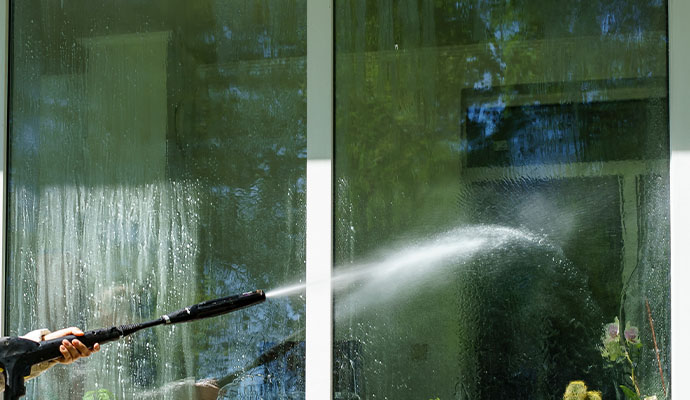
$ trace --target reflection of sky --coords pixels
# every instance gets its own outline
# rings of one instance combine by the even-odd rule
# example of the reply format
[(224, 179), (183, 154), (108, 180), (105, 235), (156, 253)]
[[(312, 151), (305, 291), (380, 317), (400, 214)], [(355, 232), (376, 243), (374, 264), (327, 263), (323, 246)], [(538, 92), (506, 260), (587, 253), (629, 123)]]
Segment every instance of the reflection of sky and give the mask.
[(229, 29), (227, 25), (223, 25), (222, 29), (224, 34), (223, 36), (227, 39), (232, 39), (232, 30)]
[[(303, 378), (304, 374), (305, 342), (298, 342), (283, 355), (260, 366), (248, 370), (231, 384), (224, 387), (219, 394), (218, 400), (257, 399), (296, 399), (304, 397), (305, 382)], [(259, 346), (262, 352), (269, 351), (280, 343), (268, 342), (262, 342)]]
[[(303, 56), (306, 51), (306, 14), (298, 11), (306, 9), (306, 2), (302, 0), (294, 2), (275, 1), (247, 2), (240, 4), (234, 1), (212, 0), (215, 23), (207, 28), (213, 33), (216, 55), (220, 62), (239, 59), (272, 58), (298, 56)], [(294, 18), (286, 17), (294, 12)]]
[(20, 127), (15, 126), (15, 130), (21, 132), (21, 134), (16, 134), (12, 136), (12, 145), (21, 147), (22, 151), (26, 152), (33, 153), (37, 152), (39, 148), (39, 137), (34, 128), (32, 124), (24, 124)]
[(612, 30), (615, 25), (616, 19), (614, 14), (608, 13), (604, 13), (604, 14), (600, 16), (600, 22), (601, 30), (602, 34), (607, 34), (611, 30)]
[(643, 32), (647, 32), (654, 29), (653, 22), (653, 18), (649, 18), (646, 11), (664, 6), (664, 2), (660, 0), (650, 0), (643, 4), (626, 1), (603, 2), (596, 17), (599, 28), (602, 35), (613, 34), (625, 32), (631, 32), (641, 37)]
[(481, 80), (475, 82), (474, 85), (474, 89), (490, 89), (492, 86), (492, 74), (489, 72), (484, 72), (484, 73)]
[[(583, 144), (579, 139), (578, 122), (568, 110), (545, 108), (536, 106), (515, 107), (510, 113), (506, 115), (506, 104), (499, 100), (498, 101), (468, 108), (468, 121), (473, 122), (476, 128), (480, 134), (469, 138), (466, 144), (467, 151), (471, 152), (478, 151), (500, 152), (504, 154), (509, 165), (522, 165), (569, 160), (581, 153)], [(506, 142), (505, 148), (501, 150), (494, 147), (501, 142)]]
[[(657, 150), (663, 141), (655, 132), (664, 129), (663, 124), (650, 124), (646, 115), (665, 112), (664, 80), (654, 79), (612, 79), (604, 81), (596, 81), (565, 83), (557, 85), (526, 85), (509, 87), (482, 88), (471, 92), (464, 98), (469, 100), (464, 121), (465, 134), (460, 148), (467, 152), (468, 166), (512, 166), (548, 163), (598, 161), (663, 157)], [(648, 99), (611, 97), (619, 92), (624, 94), (632, 87), (648, 95)], [(543, 103), (537, 100), (552, 98), (561, 93), (569, 93), (560, 100)], [(625, 141), (620, 142), (619, 137), (627, 137)], [(612, 63), (612, 68), (616, 68), (617, 63)], [(655, 91), (660, 97), (655, 97)]]
[[(478, 124), (482, 127), (482, 137), (485, 138), (492, 136), (496, 131), (501, 114), (505, 108), (506, 104), (500, 95), (496, 101), (485, 103), (479, 106), (473, 105), (468, 108), (467, 114), (467, 119)], [(471, 149), (472, 145), (468, 148)]]
[[(258, 67), (252, 66), (246, 70), (210, 69), (203, 75), (204, 83), (208, 85), (197, 105), (206, 112), (207, 135), (217, 142), (217, 148), (211, 148), (211, 155), (197, 158), (201, 176), (211, 171), (218, 174), (210, 187), (216, 215), (221, 221), (204, 221), (204, 227), (209, 233), (209, 250), (203, 254), (205, 298), (214, 298), (256, 289), (270, 289), (276, 281), (291, 280), (303, 261), (300, 251), (294, 251), (303, 241), (304, 233), (298, 218), (304, 205), (296, 194), (303, 196), (305, 189), (306, 130), (304, 109), (299, 108), (305, 101), (305, 94), (298, 84), (305, 75), (305, 65), (302, 60), (289, 65)], [(208, 335), (198, 356), (200, 377), (220, 378), (247, 368), (265, 349), (267, 343), (280, 343), (303, 326), (304, 308), (299, 298), (277, 298), (206, 322)], [(224, 34), (239, 42), (253, 41), (252, 49), (260, 48), (264, 57), (275, 55), (279, 48), (266, 30), (257, 36), (229, 30)], [(191, 148), (200, 142), (197, 137), (190, 135), (184, 138)], [(239, 377), (238, 382), (245, 382), (245, 378), (258, 370), (254, 369)], [(303, 380), (303, 373), (294, 374), (287, 378)]]
[(495, 38), (498, 40), (508, 40), (517, 34), (520, 30), (520, 21), (509, 21), (502, 25), (494, 33)]

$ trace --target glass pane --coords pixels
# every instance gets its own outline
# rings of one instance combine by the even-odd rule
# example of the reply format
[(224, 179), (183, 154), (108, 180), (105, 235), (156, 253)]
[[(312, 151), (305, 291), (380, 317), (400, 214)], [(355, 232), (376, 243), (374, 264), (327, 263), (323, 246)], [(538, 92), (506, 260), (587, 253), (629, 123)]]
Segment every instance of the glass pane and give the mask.
[[(595, 399), (598, 390), (604, 399), (667, 397), (670, 369), (670, 346), (667, 45), (667, 2), (660, 0), (583, 1), (487, 0), (436, 1), (346, 0), (336, 2), (336, 216), (335, 352), (335, 397), (377, 399)], [(563, 395), (581, 389), (583, 397)]]
[[(193, 303), (304, 279), (305, 270), (306, 70), (306, 0), (101, 1), (65, 1), (32, 0), (12, 2), (11, 116), (8, 230), (8, 330), (13, 336), (33, 329), (75, 326), (91, 329), (150, 320)], [(75, 366), (57, 367), (29, 383), (29, 398), (72, 399), (216, 399), (234, 399), (257, 392), (269, 398), (304, 398), (304, 300), (298, 296), (276, 299), (224, 316), (183, 325), (151, 328), (113, 344)]]

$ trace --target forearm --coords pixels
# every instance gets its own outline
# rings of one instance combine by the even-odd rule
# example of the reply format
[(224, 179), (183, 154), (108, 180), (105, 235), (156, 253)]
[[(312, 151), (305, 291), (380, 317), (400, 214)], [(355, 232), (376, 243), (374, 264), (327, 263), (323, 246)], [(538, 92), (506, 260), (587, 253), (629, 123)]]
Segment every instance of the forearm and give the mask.
[[(25, 381), (36, 377), (58, 363), (69, 364), (82, 357), (86, 357), (90, 355), (95, 351), (99, 351), (100, 345), (95, 343), (92, 349), (86, 347), (81, 341), (73, 338), (71, 341), (63, 340), (59, 350), (63, 356), (56, 359), (42, 362), (32, 365), (29, 375), (24, 377)], [(46, 329), (41, 329), (30, 332), (20, 338), (31, 340), (35, 342), (41, 342), (45, 340), (51, 340), (70, 335), (82, 336), (85, 333), (76, 327), (72, 327), (53, 332)], [(6, 378), (6, 372), (0, 368), (0, 391), (4, 391)]]
[[(32, 379), (36, 377), (52, 367), (57, 364), (57, 360), (50, 360), (37, 364), (33, 365), (31, 369), (30, 375), (25, 377), (25, 381)], [(5, 374), (3, 370), (0, 376), (0, 392), (3, 392), (5, 388)]]

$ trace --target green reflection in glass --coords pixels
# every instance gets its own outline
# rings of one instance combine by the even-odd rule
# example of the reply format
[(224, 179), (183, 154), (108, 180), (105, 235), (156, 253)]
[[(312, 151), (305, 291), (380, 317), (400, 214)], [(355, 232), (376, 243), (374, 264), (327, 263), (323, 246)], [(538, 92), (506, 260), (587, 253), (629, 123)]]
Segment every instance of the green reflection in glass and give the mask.
[[(335, 296), (335, 340), (356, 343), (358, 370), (335, 362), (335, 378), (351, 384), (335, 397), (354, 392), (362, 398), (561, 399), (570, 381), (583, 380), (606, 399), (624, 395), (618, 385), (629, 383), (629, 370), (610, 367), (600, 353), (602, 328), (616, 317), (639, 328), (643, 351), (635, 372), (641, 394), (663, 398), (662, 373), (668, 388), (670, 344), (668, 185), (667, 5), (665, 1), (483, 1), (350, 0), (335, 3), (336, 55), (336, 261), (341, 270), (393, 248), (413, 248), (418, 242), (431, 241), (440, 233), (462, 229), (494, 233), (513, 228), (532, 241), (509, 240), (439, 270), (420, 261), (414, 271), (418, 284), (402, 286), (404, 271), (383, 285), (403, 287), (393, 299), (371, 294), (379, 302), (353, 299), (348, 293), (368, 285), (357, 281)], [(646, 307), (647, 300), (654, 317), (654, 329), (661, 358), (658, 364)]]
[[(260, 288), (267, 289), (304, 278), (306, 127), (306, 2), (298, 0), (228, 1), (31, 1), (12, 2), (11, 108), (8, 231), (8, 317), (10, 334), (20, 334), (38, 327), (57, 328), (76, 325), (86, 329), (147, 320), (200, 301)], [(298, 297), (268, 301), (260, 307), (193, 324), (142, 331), (129, 340), (111, 344), (78, 366), (53, 370), (29, 384), (29, 397), (76, 399), (99, 395), (104, 387), (116, 398), (214, 398), (237, 387), (274, 393), (272, 386), (246, 378), (267, 372), (282, 380), (281, 392), (298, 399), (304, 396), (304, 301)], [(267, 361), (261, 355), (287, 340), (296, 348)]]

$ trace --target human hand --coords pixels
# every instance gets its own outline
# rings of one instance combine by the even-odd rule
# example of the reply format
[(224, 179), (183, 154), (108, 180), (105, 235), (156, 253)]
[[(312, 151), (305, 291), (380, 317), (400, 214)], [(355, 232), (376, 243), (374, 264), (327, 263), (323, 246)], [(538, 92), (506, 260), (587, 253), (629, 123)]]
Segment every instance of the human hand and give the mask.
[[(63, 357), (56, 360), (58, 362), (62, 364), (70, 364), (82, 357), (87, 357), (100, 350), (100, 346), (98, 343), (94, 345), (92, 349), (90, 349), (76, 338), (71, 341), (67, 340), (63, 340), (59, 350)], [(69, 335), (82, 336), (85, 334), (79, 328), (71, 327), (45, 334), (44, 333), (43, 340), (50, 340), (55, 339)]]

